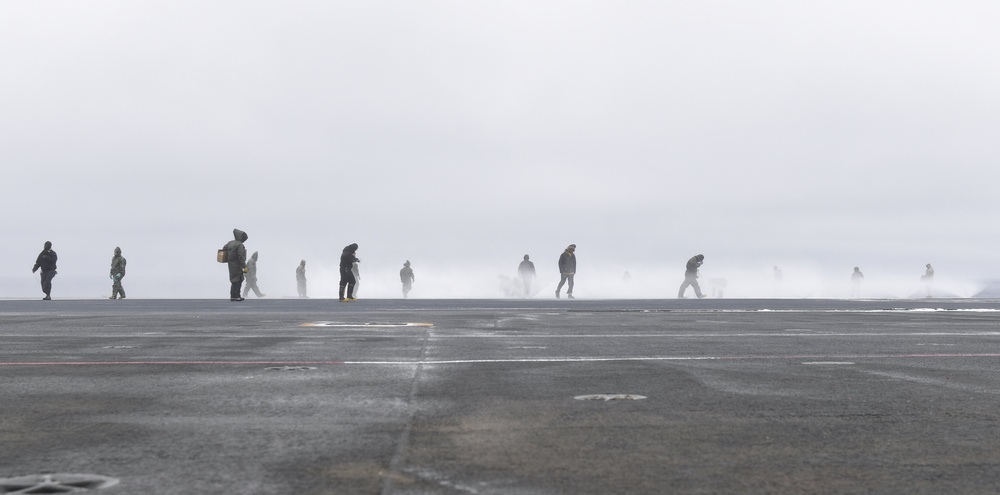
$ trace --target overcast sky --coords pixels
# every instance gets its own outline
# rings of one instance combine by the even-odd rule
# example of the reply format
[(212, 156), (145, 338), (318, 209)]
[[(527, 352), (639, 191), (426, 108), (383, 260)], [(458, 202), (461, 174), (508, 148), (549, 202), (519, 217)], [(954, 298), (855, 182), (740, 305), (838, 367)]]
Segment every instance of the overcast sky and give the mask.
[(248, 252), (260, 251), (260, 286), (274, 297), (294, 295), (294, 267), (305, 258), (315, 296), (336, 294), (335, 266), (344, 245), (357, 242), (368, 297), (396, 297), (402, 261), (413, 261), (416, 297), (491, 296), (498, 274), (513, 275), (523, 253), (532, 254), (548, 295), (558, 280), (555, 260), (568, 243), (578, 244), (578, 295), (611, 297), (624, 269), (633, 273), (650, 298), (675, 296), (687, 258), (705, 253), (705, 276), (768, 280), (773, 265), (819, 277), (847, 278), (856, 264), (869, 277), (917, 279), (929, 261), (943, 280), (977, 281), (1000, 278), (997, 164), (1000, 152), (1000, 3), (993, 1), (468, 1), (61, 1), (0, 3), (0, 199), (6, 226), (0, 250), (0, 297), (42, 297), (31, 265), (47, 239), (61, 256), (53, 297), (111, 295), (107, 274), (116, 245), (130, 261), (125, 286), (132, 297), (227, 297), (227, 271), (213, 259), (235, 226), (249, 233)]

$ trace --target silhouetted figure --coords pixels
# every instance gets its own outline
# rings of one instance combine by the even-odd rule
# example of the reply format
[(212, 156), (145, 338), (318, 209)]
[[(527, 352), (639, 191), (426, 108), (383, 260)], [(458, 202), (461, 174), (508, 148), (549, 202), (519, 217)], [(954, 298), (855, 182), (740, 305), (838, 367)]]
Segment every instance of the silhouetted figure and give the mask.
[(625, 271), (622, 279), (625, 284), (631, 283), (632, 277), (629, 271)]
[(223, 248), (227, 254), (227, 259), (231, 289), (230, 293), (232, 302), (245, 300), (241, 295), (241, 288), (247, 268), (246, 259), (246, 251), (244, 243), (249, 237), (246, 233), (238, 229), (233, 229), (234, 240), (228, 242)]
[(242, 296), (244, 299), (249, 293), (252, 290), (258, 298), (266, 296), (259, 289), (257, 285), (257, 268), (258, 252), (255, 251), (250, 258), (246, 265), (246, 285), (243, 289)]
[(52, 245), (51, 241), (45, 241), (43, 250), (38, 256), (31, 272), (34, 273), (41, 269), (41, 287), (45, 296), (42, 300), (51, 300), (51, 281), (57, 273), (57, 253), (51, 249)]
[(863, 273), (860, 271), (859, 267), (854, 267), (854, 271), (851, 276), (852, 290), (852, 297), (860, 297), (860, 287), (864, 277)]
[(416, 280), (409, 260), (405, 260), (403, 267), (400, 271), (399, 274), (402, 285), (403, 298), (407, 298), (409, 293), (412, 288), (412, 284)]
[(931, 264), (929, 262), (926, 266), (925, 274), (921, 278), (925, 285), (927, 293), (927, 297), (932, 297), (932, 287), (934, 276), (934, 270)]
[(342, 252), (340, 263), (340, 269), (339, 298), (340, 302), (347, 302), (355, 300), (353, 291), (356, 280), (352, 268), (354, 263), (362, 261), (356, 257), (356, 252), (358, 248), (358, 244), (354, 243), (345, 247)]
[(780, 268), (776, 266), (773, 267), (774, 276), (774, 280), (777, 284), (781, 282), (783, 276), (782, 272)]
[(700, 287), (697, 280), (699, 267), (703, 264), (704, 255), (698, 254), (688, 260), (686, 265), (685, 278), (679, 289), (678, 298), (684, 298), (686, 289), (690, 286), (694, 288), (695, 294), (698, 298), (702, 298), (706, 297), (701, 291)]
[(360, 275), (358, 262), (354, 262), (351, 267), (351, 271), (355, 279), (353, 292), (356, 297), (359, 293), (360, 283)]
[(301, 260), (299, 265), (296, 270), (296, 275), (298, 296), (301, 298), (307, 298), (307, 283), (305, 271), (306, 260)]
[(723, 298), (725, 289), (728, 283), (727, 279), (723, 278), (712, 278), (708, 280), (708, 284), (712, 297)]
[(113, 300), (117, 297), (123, 300), (126, 296), (122, 284), (122, 279), (124, 278), (127, 260), (121, 255), (121, 247), (116, 247), (114, 251), (114, 255), (111, 262), (110, 277), (113, 282), (112, 295), (109, 299)]
[(523, 285), (524, 295), (526, 297), (530, 297), (531, 293), (531, 285), (536, 276), (536, 271), (533, 262), (529, 260), (529, 255), (525, 254), (522, 261), (518, 267), (518, 275)]
[(564, 284), (568, 282), (567, 298), (573, 299), (574, 279), (576, 268), (576, 261), (575, 254), (576, 244), (570, 244), (560, 256), (558, 263), (561, 279), (555, 292), (556, 297), (560, 298), (560, 292)]

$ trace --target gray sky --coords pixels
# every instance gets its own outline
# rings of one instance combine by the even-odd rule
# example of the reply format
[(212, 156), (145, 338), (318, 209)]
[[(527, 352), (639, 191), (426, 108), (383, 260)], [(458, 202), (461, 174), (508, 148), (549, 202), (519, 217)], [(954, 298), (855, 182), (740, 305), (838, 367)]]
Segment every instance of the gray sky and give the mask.
[(134, 297), (226, 297), (228, 277), (213, 255), (237, 227), (249, 233), (248, 251), (260, 250), (261, 288), (277, 296), (294, 294), (294, 268), (305, 258), (316, 295), (332, 295), (336, 285), (333, 269), (343, 246), (357, 241), (368, 297), (398, 295), (397, 269), (409, 258), (417, 275), (415, 297), (490, 296), (499, 273), (512, 275), (523, 254), (531, 254), (545, 283), (555, 286), (557, 256), (569, 242), (579, 245), (578, 295), (612, 297), (623, 270), (630, 270), (654, 298), (674, 295), (688, 256), (705, 253), (705, 276), (768, 280), (773, 264), (816, 277), (847, 278), (859, 264), (869, 277), (917, 279), (930, 261), (943, 279), (980, 280), (1000, 277), (996, 164), (1000, 153), (1000, 4), (993, 1), (536, 1), (473, 2), (457, 1), (342, 2), (66, 1), (0, 3), (0, 156), (0, 204), (6, 213), (6, 241), (0, 245), (0, 297), (41, 296), (30, 267), (46, 239), (61, 256), (54, 296), (110, 294), (107, 272), (115, 245), (130, 259), (126, 286)]

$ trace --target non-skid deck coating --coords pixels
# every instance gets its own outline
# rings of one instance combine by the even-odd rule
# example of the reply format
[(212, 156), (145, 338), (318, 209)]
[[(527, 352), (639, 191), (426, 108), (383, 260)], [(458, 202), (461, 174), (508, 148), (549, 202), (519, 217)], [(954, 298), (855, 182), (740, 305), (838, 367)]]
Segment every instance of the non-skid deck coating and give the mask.
[[(818, 300), (483, 301), (359, 301), (347, 304), (324, 300), (185, 301), (181, 300), (65, 301), (0, 301), (0, 479), (54, 473), (91, 473), (120, 480), (99, 493), (379, 494), (988, 493), (1000, 491), (1000, 307), (997, 300), (826, 301)], [(644, 397), (640, 400), (578, 400), (583, 396)]]

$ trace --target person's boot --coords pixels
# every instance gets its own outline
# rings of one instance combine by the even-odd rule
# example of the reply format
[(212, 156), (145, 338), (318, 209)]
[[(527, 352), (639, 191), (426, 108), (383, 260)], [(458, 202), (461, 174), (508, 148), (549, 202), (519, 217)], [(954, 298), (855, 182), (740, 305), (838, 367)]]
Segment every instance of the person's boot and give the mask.
[(560, 297), (560, 291), (558, 290), (556, 290), (555, 293), (556, 298), (559, 299)]
[(339, 301), (342, 302), (347, 302), (347, 300), (344, 296), (345, 290), (345, 286), (340, 286), (339, 291)]

